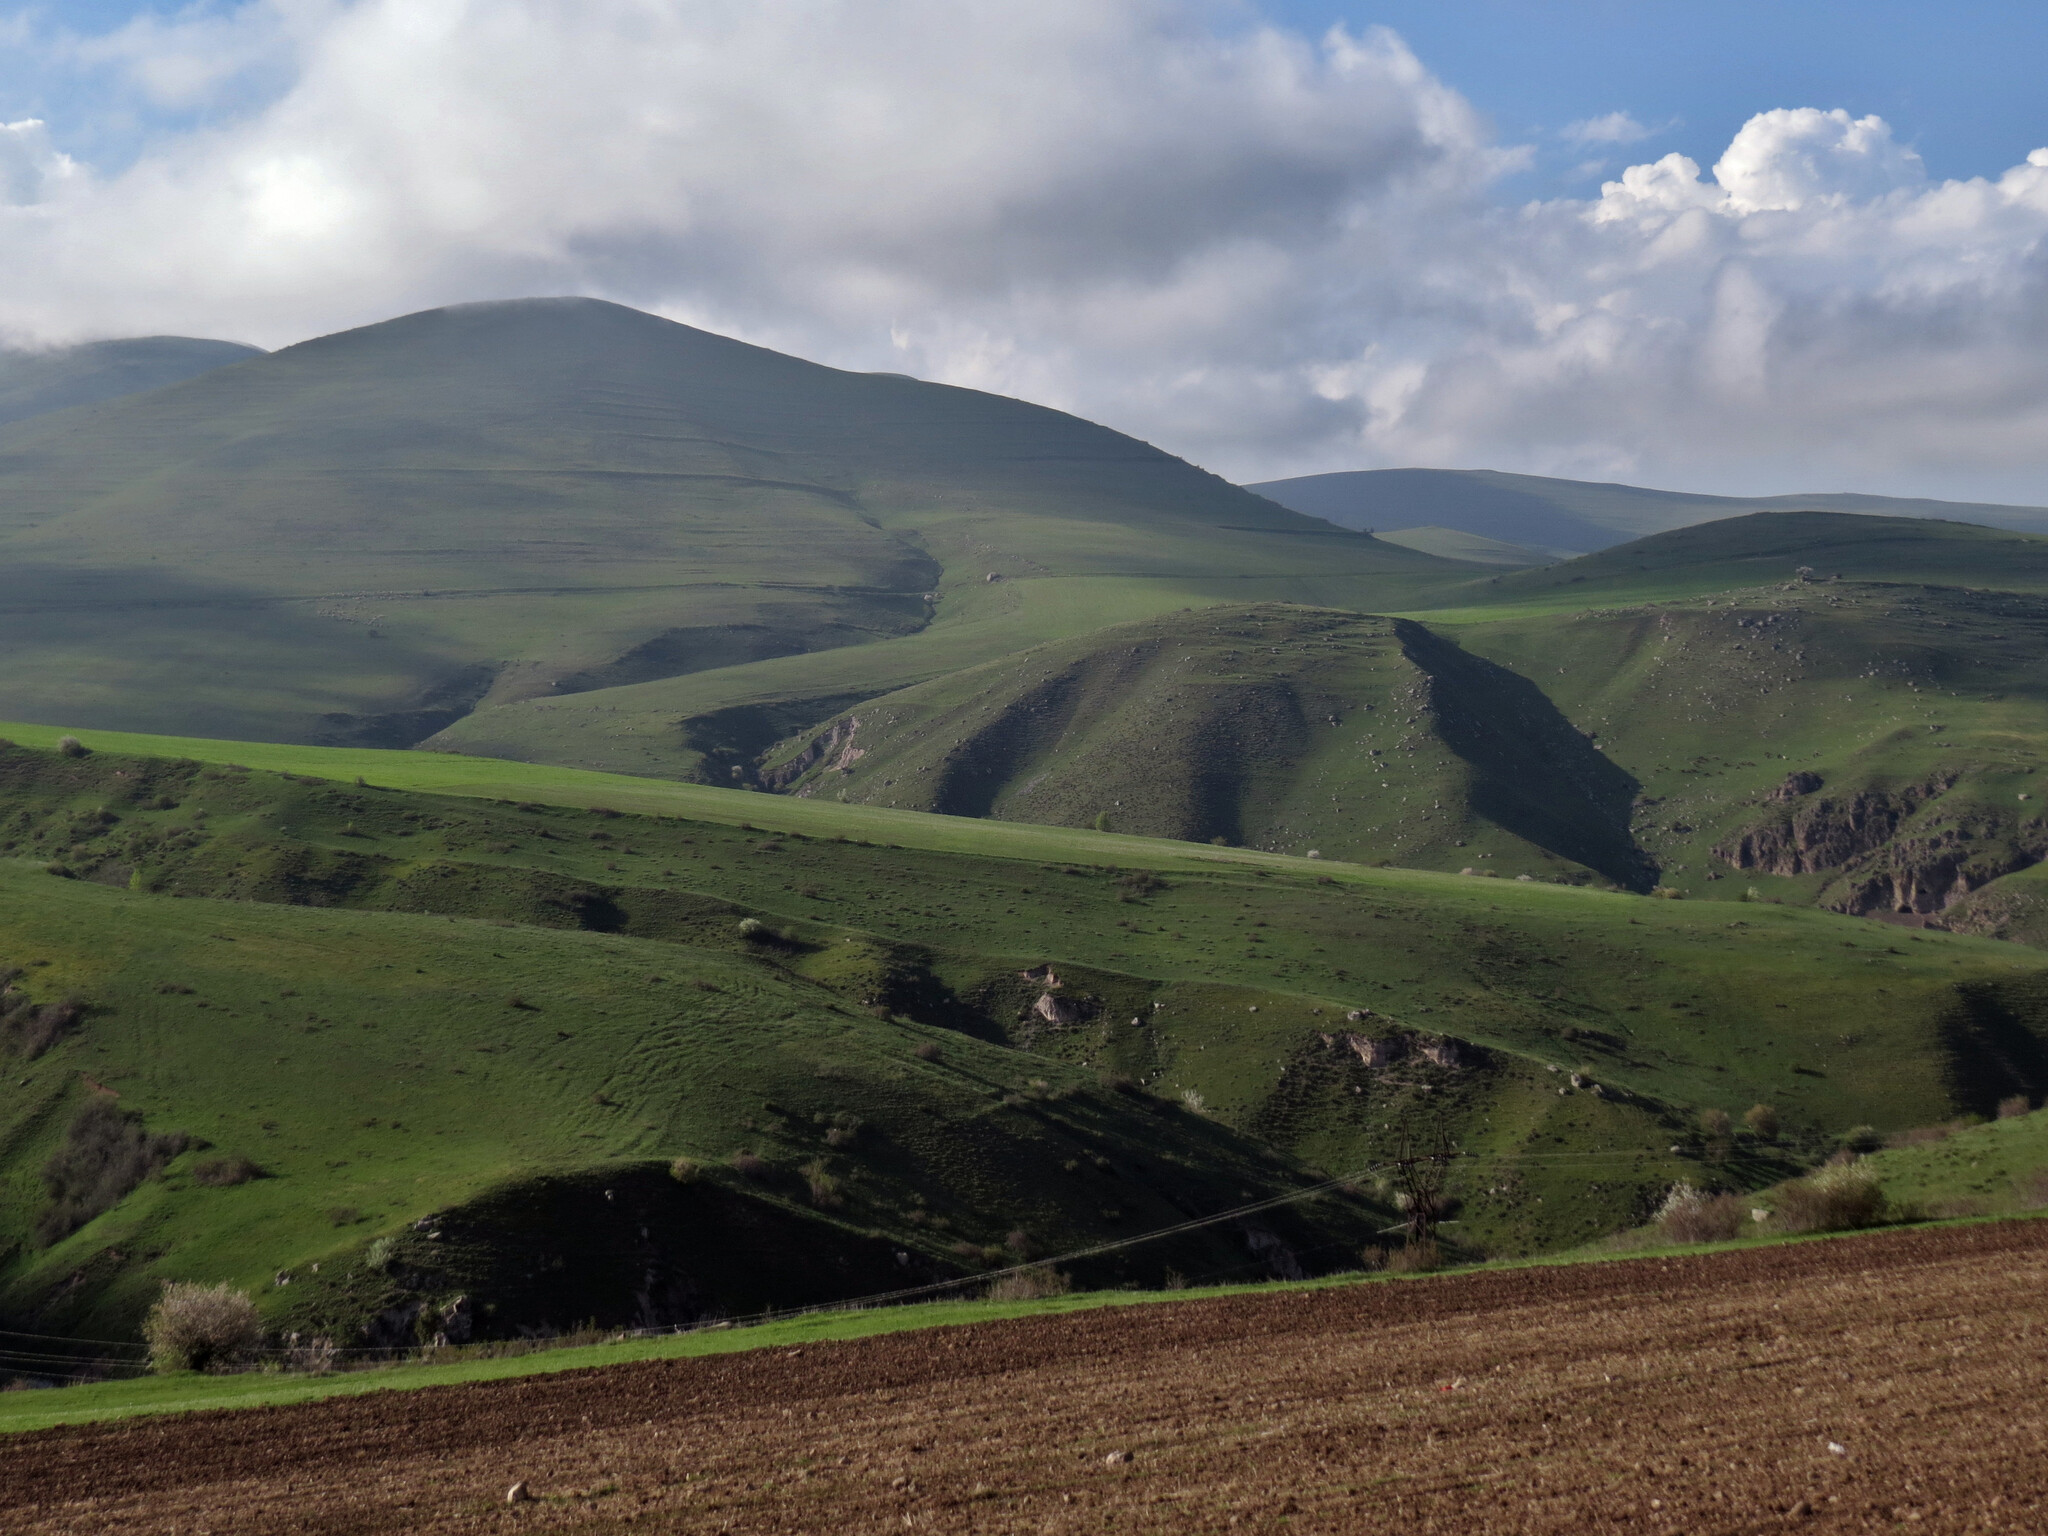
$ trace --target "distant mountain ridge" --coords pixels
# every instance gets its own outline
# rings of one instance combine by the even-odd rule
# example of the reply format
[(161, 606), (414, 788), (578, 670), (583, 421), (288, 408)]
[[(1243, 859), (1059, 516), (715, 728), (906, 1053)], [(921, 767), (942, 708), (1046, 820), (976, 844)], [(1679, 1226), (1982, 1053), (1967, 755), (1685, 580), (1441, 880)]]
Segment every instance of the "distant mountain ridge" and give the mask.
[(264, 355), (260, 349), (233, 342), (172, 336), (154, 336), (93, 342), (44, 350), (0, 350), (0, 426), (61, 410), (97, 403), (178, 383), (215, 369)]
[(1347, 528), (1385, 533), (1417, 529), (1446, 529), (1563, 555), (1595, 552), (1630, 540), (1703, 522), (1766, 511), (1812, 510), (1959, 521), (2031, 532), (2048, 532), (2048, 508), (1874, 496), (1849, 493), (1804, 493), (1753, 498), (1728, 497), (1480, 470), (1390, 469), (1331, 473), (1249, 484), (1245, 488), (1287, 507)]

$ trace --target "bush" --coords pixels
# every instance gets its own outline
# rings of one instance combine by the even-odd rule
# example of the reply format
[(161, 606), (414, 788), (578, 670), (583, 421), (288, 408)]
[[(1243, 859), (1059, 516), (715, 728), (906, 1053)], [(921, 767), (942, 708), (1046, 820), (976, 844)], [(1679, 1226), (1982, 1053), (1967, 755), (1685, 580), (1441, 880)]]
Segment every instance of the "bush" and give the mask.
[(80, 1108), (67, 1130), (65, 1142), (44, 1166), (42, 1175), (51, 1201), (37, 1222), (37, 1237), (46, 1245), (52, 1245), (113, 1206), (147, 1179), (156, 1176), (187, 1144), (183, 1133), (151, 1134), (144, 1130), (140, 1115), (120, 1110), (111, 1098), (96, 1095)]
[(24, 995), (17, 991), (0, 992), (0, 1049), (24, 1061), (34, 1061), (66, 1034), (70, 1033), (84, 1017), (85, 1009), (81, 1000), (69, 999), (40, 1007), (32, 1006)]
[(989, 1284), (985, 1293), (986, 1299), (997, 1301), (1033, 1300), (1068, 1294), (1073, 1290), (1071, 1278), (1064, 1273), (1047, 1268), (1031, 1268), (1003, 1276)]
[(1851, 1129), (1840, 1138), (1839, 1145), (1843, 1150), (1856, 1155), (1864, 1155), (1883, 1149), (1884, 1137), (1873, 1126), (1863, 1125)]
[(841, 1181), (831, 1173), (823, 1159), (815, 1159), (803, 1166), (802, 1172), (807, 1182), (812, 1203), (821, 1208), (830, 1208), (842, 1205), (844, 1200), (841, 1190)]
[(335, 1206), (326, 1209), (325, 1213), (331, 1225), (338, 1228), (352, 1226), (362, 1220), (360, 1209), (350, 1206)]
[(1687, 1244), (1731, 1240), (1742, 1230), (1746, 1215), (1744, 1204), (1733, 1195), (1710, 1196), (1686, 1182), (1673, 1185), (1656, 1218), (1657, 1231), (1668, 1241)]
[(1776, 1140), (1780, 1132), (1780, 1122), (1778, 1114), (1773, 1106), (1760, 1103), (1753, 1106), (1743, 1117), (1745, 1126), (1758, 1138), (1769, 1141)]
[(755, 942), (764, 941), (770, 936), (768, 926), (757, 918), (749, 917), (741, 920), (736, 929), (738, 936), (744, 940)]
[(1708, 1108), (1701, 1111), (1698, 1118), (1700, 1130), (1709, 1140), (1719, 1141), (1727, 1139), (1732, 1130), (1732, 1119), (1724, 1109)]
[(919, 1043), (913, 1050), (913, 1054), (920, 1060), (933, 1061), (939, 1060), (943, 1052), (937, 1042), (927, 1040)]
[(670, 1166), (670, 1175), (677, 1183), (686, 1185), (698, 1182), (702, 1176), (702, 1170), (699, 1164), (689, 1157), (677, 1157)]
[(2000, 1100), (1997, 1109), (1997, 1119), (2016, 1118), (2030, 1113), (2032, 1109), (2031, 1101), (2028, 1096), (2021, 1094), (2009, 1096)]
[(1412, 1241), (1388, 1254), (1386, 1269), (1398, 1273), (1422, 1273), (1434, 1271), (1442, 1266), (1441, 1250), (1434, 1239), (1425, 1238), (1418, 1241)]
[(162, 1372), (215, 1370), (235, 1363), (253, 1352), (261, 1343), (261, 1324), (248, 1293), (234, 1290), (224, 1282), (213, 1286), (168, 1281), (162, 1297), (151, 1310), (143, 1326), (152, 1371)]
[(1360, 1256), (1360, 1269), (1368, 1273), (1383, 1271), (1388, 1265), (1388, 1253), (1385, 1248), (1375, 1245), (1369, 1245), (1362, 1250)]
[(236, 1154), (204, 1160), (194, 1165), (191, 1171), (193, 1180), (199, 1184), (210, 1187), (233, 1187), (262, 1176), (261, 1168), (247, 1157)]
[(58, 753), (68, 758), (81, 758), (89, 754), (90, 750), (75, 736), (67, 735), (59, 738), (57, 745)]
[(734, 1154), (731, 1159), (731, 1166), (735, 1172), (748, 1179), (755, 1180), (765, 1177), (770, 1169), (766, 1160), (748, 1151), (741, 1151)]
[(1886, 1216), (1886, 1201), (1873, 1170), (1860, 1163), (1829, 1164), (1808, 1177), (1783, 1185), (1777, 1193), (1774, 1223), (1781, 1230), (1794, 1233), (1830, 1232), (1856, 1229), (1880, 1224)]

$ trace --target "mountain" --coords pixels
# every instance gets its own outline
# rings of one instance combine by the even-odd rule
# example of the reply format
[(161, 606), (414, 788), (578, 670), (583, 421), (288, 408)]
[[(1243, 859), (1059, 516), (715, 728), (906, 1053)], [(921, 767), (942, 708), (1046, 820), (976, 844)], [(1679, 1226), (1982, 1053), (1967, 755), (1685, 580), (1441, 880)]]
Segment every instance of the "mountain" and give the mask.
[[(0, 609), (0, 640), (18, 662), (0, 682), (0, 715), (260, 738), (411, 744), (481, 708), (492, 718), (480, 735), (513, 756), (604, 756), (592, 719), (609, 722), (632, 705), (607, 698), (563, 717), (518, 705), (600, 693), (928, 633), (922, 644), (840, 668), (829, 688), (870, 693), (1038, 638), (1216, 593), (1364, 602), (1470, 569), (1330, 528), (1109, 429), (1020, 401), (905, 378), (838, 371), (595, 300), (567, 299), (455, 306), (328, 336), (145, 393), (0, 428), (0, 554), (16, 577)], [(659, 697), (660, 740), (642, 740), (630, 767), (685, 773), (695, 758), (671, 723), (696, 711)], [(749, 699), (745, 681), (712, 702)]]
[(260, 349), (229, 342), (168, 336), (157, 336), (95, 342), (54, 349), (0, 351), (0, 426), (63, 409), (92, 404), (173, 384), (262, 354)]
[(1688, 525), (1764, 511), (1813, 510), (1957, 521), (2048, 533), (2048, 508), (1825, 493), (1736, 498), (1486, 471), (1397, 469), (1331, 473), (1252, 484), (1247, 488), (1277, 503), (1344, 527), (1379, 532), (1443, 528), (1561, 555), (1598, 551), (1618, 543)]

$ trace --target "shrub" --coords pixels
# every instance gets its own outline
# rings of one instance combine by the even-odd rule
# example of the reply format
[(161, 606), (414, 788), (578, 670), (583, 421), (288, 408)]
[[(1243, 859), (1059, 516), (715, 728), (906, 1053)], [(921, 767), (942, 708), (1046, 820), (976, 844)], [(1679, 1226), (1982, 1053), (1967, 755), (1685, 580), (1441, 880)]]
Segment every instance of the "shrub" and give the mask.
[(913, 1053), (918, 1059), (926, 1061), (935, 1061), (941, 1058), (942, 1051), (937, 1042), (927, 1040), (921, 1042), (913, 1049)]
[(812, 1203), (821, 1208), (837, 1207), (844, 1203), (840, 1180), (832, 1174), (823, 1159), (815, 1159), (803, 1166), (802, 1172), (807, 1182)]
[(1885, 1220), (1886, 1202), (1874, 1172), (1860, 1162), (1828, 1165), (1807, 1177), (1784, 1185), (1778, 1190), (1774, 1222), (1781, 1230), (1796, 1233), (1843, 1231), (1876, 1225)]
[(735, 1172), (748, 1179), (755, 1180), (765, 1177), (770, 1169), (766, 1160), (751, 1152), (743, 1150), (734, 1154), (731, 1159), (731, 1166)]
[(1389, 1271), (1400, 1273), (1423, 1273), (1433, 1271), (1441, 1267), (1442, 1259), (1440, 1248), (1434, 1239), (1426, 1238), (1408, 1243), (1390, 1253), (1385, 1266)]
[(1015, 1229), (1006, 1235), (1003, 1246), (1016, 1260), (1027, 1261), (1036, 1256), (1038, 1248), (1036, 1243), (1024, 1229)]
[(1656, 1226), (1660, 1235), (1669, 1241), (1679, 1243), (1700, 1243), (1732, 1240), (1742, 1229), (1746, 1216), (1744, 1204), (1733, 1195), (1711, 1196), (1683, 1181), (1671, 1189), (1657, 1215)]
[(325, 1213), (332, 1226), (339, 1228), (354, 1225), (362, 1219), (360, 1209), (350, 1206), (334, 1206), (327, 1209)]
[(1698, 1118), (1700, 1131), (1710, 1140), (1724, 1140), (1732, 1133), (1732, 1119), (1724, 1109), (1709, 1108), (1701, 1111)]
[(260, 1167), (245, 1156), (235, 1154), (204, 1160), (194, 1165), (191, 1171), (193, 1180), (199, 1184), (211, 1187), (229, 1187), (243, 1184), (262, 1175)]
[(680, 1184), (694, 1184), (702, 1178), (702, 1170), (699, 1164), (689, 1157), (678, 1157), (671, 1163), (669, 1171), (671, 1178)]
[(1884, 1137), (1873, 1126), (1863, 1125), (1852, 1128), (1841, 1136), (1839, 1144), (1842, 1150), (1859, 1155), (1863, 1155), (1883, 1149)]
[(1180, 1100), (1184, 1108), (1192, 1113), (1199, 1114), (1205, 1111), (1205, 1099), (1198, 1089), (1186, 1088), (1181, 1093)]
[(111, 1098), (96, 1095), (81, 1107), (69, 1125), (64, 1142), (41, 1172), (51, 1201), (37, 1222), (37, 1236), (46, 1245), (53, 1244), (116, 1204), (147, 1179), (156, 1176), (187, 1144), (183, 1133), (151, 1134), (144, 1130), (140, 1115), (120, 1110)]
[(1061, 1272), (1041, 1267), (1022, 1270), (999, 1278), (988, 1285), (985, 1293), (986, 1299), (997, 1301), (1033, 1300), (1068, 1294), (1073, 1290), (1071, 1277)]
[(234, 1363), (252, 1353), (261, 1342), (260, 1320), (250, 1296), (223, 1283), (209, 1286), (194, 1283), (170, 1282), (142, 1325), (152, 1370), (162, 1372), (214, 1370)]
[(318, 1337), (302, 1340), (300, 1335), (294, 1333), (288, 1336), (284, 1353), (284, 1362), (288, 1370), (310, 1375), (326, 1375), (334, 1369), (339, 1351), (331, 1339)]
[(749, 917), (740, 921), (736, 930), (739, 937), (750, 942), (761, 942), (766, 940), (769, 935), (769, 927), (757, 918)]
[(1777, 1139), (1780, 1131), (1779, 1115), (1772, 1105), (1758, 1103), (1746, 1112), (1743, 1118), (1745, 1126), (1758, 1138), (1769, 1141)]
[(89, 754), (90, 750), (75, 736), (65, 735), (57, 741), (57, 751), (66, 758), (81, 758)]
[(1385, 1270), (1388, 1264), (1388, 1253), (1386, 1249), (1377, 1245), (1369, 1245), (1360, 1252), (1360, 1269), (1369, 1273)]
[(1997, 1119), (2016, 1118), (2030, 1113), (2032, 1108), (2031, 1100), (2024, 1093), (2007, 1097), (2000, 1100), (1997, 1107)]
[(24, 1061), (34, 1061), (65, 1035), (71, 1032), (85, 1016), (84, 1004), (76, 999), (68, 999), (38, 1008), (30, 1004), (25, 996), (17, 992), (0, 993), (0, 1049)]

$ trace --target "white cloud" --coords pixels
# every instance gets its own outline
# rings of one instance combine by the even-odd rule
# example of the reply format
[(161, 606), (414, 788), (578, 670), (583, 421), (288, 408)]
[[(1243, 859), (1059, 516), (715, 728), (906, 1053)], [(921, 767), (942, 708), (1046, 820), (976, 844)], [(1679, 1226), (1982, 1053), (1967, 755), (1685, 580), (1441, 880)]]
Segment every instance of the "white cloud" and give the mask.
[[(202, 101), (255, 70), (283, 81), (265, 104), (159, 140), (129, 168), (99, 175), (66, 160), (37, 123), (0, 130), (0, 330), (36, 338), (172, 330), (278, 343), (438, 302), (522, 293), (593, 292), (834, 363), (914, 372), (1067, 405), (1242, 477), (1391, 463), (1469, 464), (1746, 489), (1889, 488), (2048, 500), (2048, 152), (1995, 179), (1935, 183), (1880, 119), (1806, 108), (1761, 114), (1742, 129), (1708, 175), (1681, 154), (1630, 167), (1593, 197), (1501, 209), (1490, 189), (1526, 155), (1491, 141), (1482, 119), (1385, 31), (1309, 38), (1249, 22), (1222, 0), (799, 0), (268, 0), (134, 28), (102, 51), (156, 100)], [(1616, 113), (1581, 125), (1587, 143), (1618, 144), (1642, 125)]]
[(1560, 136), (1568, 142), (1583, 145), (1607, 144), (1618, 145), (1634, 143), (1654, 136), (1667, 129), (1646, 127), (1626, 111), (1617, 110), (1600, 116), (1571, 123), (1560, 131)]

